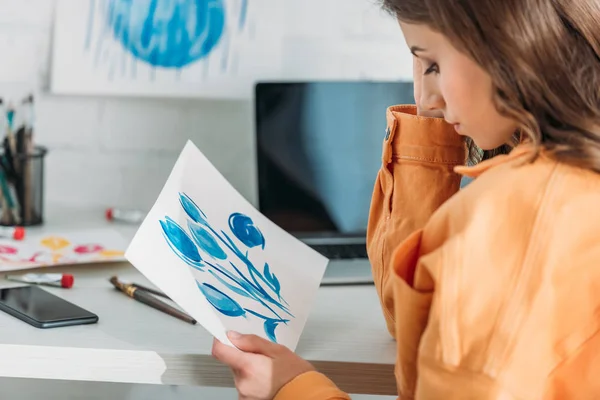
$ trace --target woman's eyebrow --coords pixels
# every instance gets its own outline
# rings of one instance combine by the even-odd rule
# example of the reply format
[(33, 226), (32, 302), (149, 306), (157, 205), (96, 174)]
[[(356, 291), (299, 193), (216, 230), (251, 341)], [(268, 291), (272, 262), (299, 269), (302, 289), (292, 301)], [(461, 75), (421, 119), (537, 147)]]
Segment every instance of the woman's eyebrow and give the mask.
[(411, 53), (416, 57), (418, 57), (418, 52), (423, 52), (426, 50), (422, 48), (417, 46), (411, 46), (410, 49)]

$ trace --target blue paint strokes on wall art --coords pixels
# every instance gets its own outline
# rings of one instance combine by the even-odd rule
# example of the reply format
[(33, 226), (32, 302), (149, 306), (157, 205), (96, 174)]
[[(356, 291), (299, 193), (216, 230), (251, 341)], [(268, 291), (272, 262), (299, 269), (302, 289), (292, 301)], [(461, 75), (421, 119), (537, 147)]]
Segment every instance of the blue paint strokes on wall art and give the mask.
[(245, 26), (247, 17), (248, 9), (248, 0), (241, 0), (240, 12), (239, 21), (239, 25), (238, 27), (240, 31), (243, 30), (244, 26)]
[[(107, 35), (110, 30), (108, 24), (103, 24), (101, 29), (102, 31), (96, 38), (96, 43), (94, 47), (94, 63), (97, 67), (100, 64), (102, 55), (106, 53), (103, 45), (104, 41), (104, 37)], [(100, 6), (100, 11), (104, 11), (104, 18), (107, 19), (111, 17), (107, 13), (107, 0), (99, 0)], [(90, 25), (88, 28), (90, 31), (90, 35), (94, 27)], [(89, 6), (94, 6), (95, 4), (93, 3)]]
[(223, 38), (223, 49), (221, 59), (221, 71), (226, 71), (228, 67), (229, 57), (229, 48), (230, 40), (229, 35), (225, 34)]
[[(272, 342), (277, 342), (276, 329), (281, 324), (286, 324), (294, 317), (290, 310), (289, 305), (281, 295), (281, 284), (267, 262), (260, 272), (248, 257), (248, 249), (256, 248), (264, 250), (266, 245), (265, 237), (249, 216), (241, 213), (232, 213), (228, 219), (228, 224), (233, 237), (244, 246), (244, 250), (224, 231), (217, 232), (210, 224), (206, 215), (186, 193), (179, 193), (179, 202), (187, 218), (187, 231), (168, 216), (159, 221), (164, 238), (171, 249), (179, 258), (198, 271), (205, 272), (219, 282), (217, 286), (204, 282), (197, 281), (198, 287), (210, 304), (221, 314), (233, 318), (253, 316), (262, 320), (265, 334)], [(256, 308), (243, 307), (235, 296), (254, 303)], [(227, 261), (227, 268), (219, 261)]]
[(90, 0), (90, 5), (89, 9), (87, 29), (85, 43), (85, 49), (88, 50), (90, 49), (94, 24), (96, 8), (96, 0)]
[(219, 42), (225, 30), (225, 0), (110, 0), (108, 8), (106, 23), (110, 28), (115, 39), (121, 43), (124, 48), (135, 57), (157, 67), (172, 68), (182, 68), (209, 55)]

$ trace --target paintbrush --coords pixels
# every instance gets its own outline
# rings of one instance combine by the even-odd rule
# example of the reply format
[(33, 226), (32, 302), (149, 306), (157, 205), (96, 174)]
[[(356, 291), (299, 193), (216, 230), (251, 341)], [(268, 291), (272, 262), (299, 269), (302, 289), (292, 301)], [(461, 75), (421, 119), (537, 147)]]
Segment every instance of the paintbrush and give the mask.
[(120, 282), (116, 276), (110, 278), (111, 284), (116, 288), (130, 297), (138, 301), (165, 313), (192, 324), (196, 324), (197, 321), (185, 313), (177, 309), (158, 299), (148, 292), (140, 288), (133, 285)]

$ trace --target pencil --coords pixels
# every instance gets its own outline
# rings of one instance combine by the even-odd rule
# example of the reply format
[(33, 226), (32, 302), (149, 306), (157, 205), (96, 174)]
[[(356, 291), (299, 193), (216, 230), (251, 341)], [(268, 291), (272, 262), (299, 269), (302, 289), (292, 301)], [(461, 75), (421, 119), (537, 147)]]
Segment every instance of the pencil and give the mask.
[(179, 319), (192, 324), (196, 324), (198, 322), (190, 316), (158, 299), (151, 294), (130, 284), (125, 284), (119, 281), (117, 277), (113, 275), (110, 279), (111, 284), (116, 288), (130, 297), (140, 302)]

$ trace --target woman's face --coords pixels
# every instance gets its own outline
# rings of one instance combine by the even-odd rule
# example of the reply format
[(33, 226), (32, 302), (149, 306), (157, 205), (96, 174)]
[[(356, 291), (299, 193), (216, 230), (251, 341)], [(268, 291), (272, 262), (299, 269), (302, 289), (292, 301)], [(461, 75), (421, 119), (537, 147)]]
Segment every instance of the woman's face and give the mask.
[(472, 138), (476, 145), (484, 150), (491, 150), (509, 142), (518, 125), (512, 120), (499, 114), (493, 102), (493, 87), (491, 78), (478, 64), (456, 49), (446, 37), (425, 25), (399, 22), (408, 46), (422, 67), (423, 75), (414, 77), (421, 80), (421, 97), (416, 100), (422, 110), (438, 110), (442, 112), (446, 121), (454, 126), (458, 133)]

